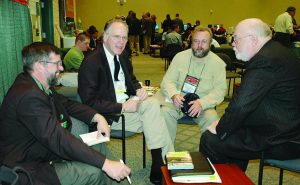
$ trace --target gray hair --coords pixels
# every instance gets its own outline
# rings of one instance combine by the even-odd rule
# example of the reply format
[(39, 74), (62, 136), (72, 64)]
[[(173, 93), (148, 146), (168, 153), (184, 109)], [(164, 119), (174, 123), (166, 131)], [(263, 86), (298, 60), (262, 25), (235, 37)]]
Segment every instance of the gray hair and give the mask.
[(111, 19), (113, 20), (109, 20), (105, 25), (104, 29), (104, 33), (107, 35), (109, 35), (110, 28), (113, 23), (121, 23), (126, 27), (127, 33), (128, 31), (128, 26), (126, 22), (121, 19)]
[(210, 36), (210, 44), (212, 41), (213, 35), (211, 29), (206, 27), (196, 26), (198, 27), (195, 27), (194, 31), (192, 33), (192, 39), (194, 37), (195, 33), (200, 32), (208, 32)]

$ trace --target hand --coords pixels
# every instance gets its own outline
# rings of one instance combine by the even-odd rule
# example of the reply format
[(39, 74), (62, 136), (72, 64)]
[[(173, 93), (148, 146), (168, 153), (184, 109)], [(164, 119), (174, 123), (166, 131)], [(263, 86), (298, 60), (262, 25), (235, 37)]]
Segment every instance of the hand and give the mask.
[(105, 118), (101, 115), (97, 113), (97, 115), (96, 113), (93, 119), (94, 122), (97, 122), (97, 128), (98, 132), (97, 134), (97, 138), (98, 138), (103, 134), (100, 134), (104, 132), (107, 137), (110, 137), (110, 128)]
[(213, 134), (217, 134), (216, 131), (216, 127), (218, 124), (219, 120), (215, 120), (217, 121), (213, 121), (211, 125), (207, 127), (207, 131), (208, 130)]
[(171, 97), (171, 98), (175, 107), (180, 108), (183, 106), (183, 101), (185, 101), (185, 100), (182, 95), (178, 94), (176, 94)]
[(139, 89), (137, 89), (136, 94), (140, 100), (141, 101), (145, 100), (148, 96), (148, 94), (145, 89), (141, 88)]
[(195, 101), (191, 101), (190, 100), (189, 105), (191, 105), (190, 109), (188, 110), (189, 116), (193, 117), (197, 115), (198, 118), (202, 110), (202, 106), (200, 102), (198, 101), (200, 100), (193, 100)]
[(127, 101), (122, 104), (122, 110), (125, 112), (136, 112), (138, 107), (139, 100), (129, 99)]
[(130, 174), (131, 170), (129, 167), (122, 163), (118, 161), (113, 161), (106, 159), (102, 168), (102, 169), (107, 175), (116, 180), (119, 181), (121, 180)]

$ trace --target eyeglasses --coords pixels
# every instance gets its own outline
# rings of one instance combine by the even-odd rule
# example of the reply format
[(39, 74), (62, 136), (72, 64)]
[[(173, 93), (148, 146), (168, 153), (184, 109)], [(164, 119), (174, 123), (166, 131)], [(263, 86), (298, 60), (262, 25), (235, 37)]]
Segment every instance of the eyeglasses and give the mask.
[(62, 66), (63, 62), (61, 61), (55, 62), (51, 62), (47, 61), (44, 63), (56, 64), (58, 66), (56, 67)]
[(250, 36), (253, 36), (251, 35), (245, 35), (247, 36), (239, 37), (235, 36), (232, 38), (234, 38), (233, 42), (236, 44), (240, 43), (238, 41), (238, 40), (246, 38)]
[(122, 41), (127, 41), (128, 39), (128, 37), (126, 36), (114, 35), (110, 36), (115, 40), (121, 40), (122, 38)]
[(193, 42), (191, 43), (199, 45), (200, 44), (204, 44), (205, 45), (209, 43), (209, 40), (199, 40), (195, 39), (191, 41)]

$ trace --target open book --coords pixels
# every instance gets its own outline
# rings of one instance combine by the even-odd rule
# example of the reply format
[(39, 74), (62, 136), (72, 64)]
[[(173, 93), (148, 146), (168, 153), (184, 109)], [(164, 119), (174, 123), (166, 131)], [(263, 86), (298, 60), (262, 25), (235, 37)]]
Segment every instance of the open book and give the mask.
[(99, 131), (96, 131), (92, 132), (84, 134), (79, 135), (83, 141), (85, 143), (89, 146), (90, 146), (101, 143), (106, 142), (110, 140), (110, 138), (102, 135), (97, 139), (97, 132)]

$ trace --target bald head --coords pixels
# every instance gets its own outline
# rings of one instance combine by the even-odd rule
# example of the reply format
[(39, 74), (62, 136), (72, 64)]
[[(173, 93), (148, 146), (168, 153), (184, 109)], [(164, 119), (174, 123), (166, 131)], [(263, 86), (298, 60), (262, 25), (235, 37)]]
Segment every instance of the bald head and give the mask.
[(240, 22), (239, 23), (236, 28), (236, 30), (240, 29), (244, 31), (244, 33), (246, 33), (250, 35), (254, 35), (259, 37), (263, 39), (264, 38), (271, 39), (272, 35), (272, 33), (269, 26), (261, 20), (256, 18), (252, 18), (250, 19), (246, 19)]
[(252, 18), (250, 19), (246, 19), (238, 23), (235, 30), (234, 35), (234, 40), (233, 45), (235, 53), (237, 58), (244, 61), (248, 61), (262, 48), (264, 44), (270, 40), (272, 36), (272, 33), (268, 25), (261, 20), (256, 18)]

